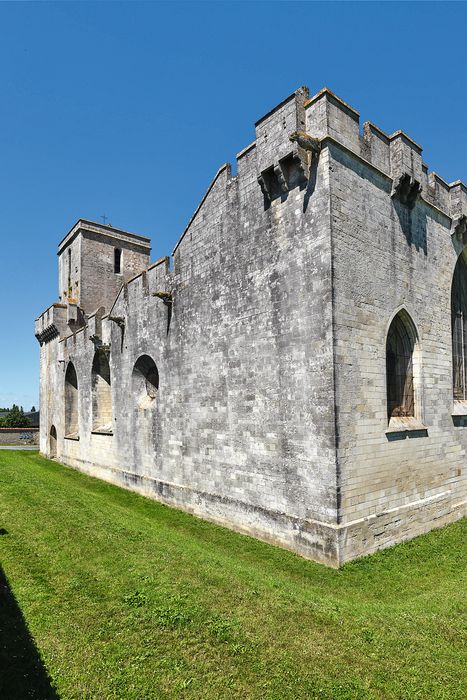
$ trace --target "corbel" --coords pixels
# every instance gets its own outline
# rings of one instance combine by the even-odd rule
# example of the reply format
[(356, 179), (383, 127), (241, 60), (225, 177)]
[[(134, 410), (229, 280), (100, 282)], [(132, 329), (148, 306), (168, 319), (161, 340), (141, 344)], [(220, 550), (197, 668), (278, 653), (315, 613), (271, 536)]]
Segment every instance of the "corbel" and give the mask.
[(298, 153), (293, 155), (293, 162), (300, 174), (300, 179), (301, 183), (305, 183), (309, 178), (309, 173), (310, 169), (308, 163), (304, 163), (303, 160)]
[(120, 328), (120, 329), (124, 329), (125, 325), (125, 319), (124, 317), (116, 316), (108, 316), (109, 320), (116, 323)]
[(173, 297), (172, 293), (163, 291), (152, 292), (152, 296), (161, 299), (165, 305), (170, 306), (173, 304)]
[(124, 351), (123, 350), (124, 339), (125, 333), (125, 324), (126, 322), (124, 317), (118, 316), (108, 316), (109, 320), (115, 323), (119, 328), (121, 333), (120, 352)]
[(99, 336), (95, 334), (94, 334), (90, 336), (90, 339), (94, 345), (96, 351), (102, 352), (102, 353), (106, 355), (110, 355), (110, 344), (104, 344)]

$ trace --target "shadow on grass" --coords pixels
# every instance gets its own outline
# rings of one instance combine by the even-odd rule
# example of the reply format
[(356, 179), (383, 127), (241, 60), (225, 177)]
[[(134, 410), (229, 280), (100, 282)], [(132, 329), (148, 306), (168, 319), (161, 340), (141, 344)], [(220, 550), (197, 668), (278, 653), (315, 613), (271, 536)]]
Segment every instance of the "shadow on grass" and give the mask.
[(2, 568), (0, 566), (0, 699), (5, 700), (59, 700), (59, 696), (53, 688), (49, 677), (21, 611), (15, 598)]

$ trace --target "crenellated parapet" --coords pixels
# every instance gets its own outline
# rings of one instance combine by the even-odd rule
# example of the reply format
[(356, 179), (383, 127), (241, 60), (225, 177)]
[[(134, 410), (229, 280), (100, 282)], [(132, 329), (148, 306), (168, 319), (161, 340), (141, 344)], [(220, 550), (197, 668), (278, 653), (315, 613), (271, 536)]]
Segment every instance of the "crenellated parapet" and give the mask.
[(360, 154), (360, 142), (359, 113), (327, 88), (324, 88), (305, 102), (307, 132), (323, 141), (326, 137), (331, 137), (356, 153)]
[(465, 184), (460, 181), (456, 181), (450, 185), (450, 206), (452, 221), (452, 234), (457, 236), (465, 246), (467, 243), (467, 188)]
[(421, 159), (422, 148), (402, 131), (398, 131), (389, 137), (390, 169), (391, 176), (393, 180), (393, 184), (391, 196), (398, 198), (402, 204), (406, 204), (409, 208), (413, 208), (419, 195), (421, 194), (422, 184), (422, 157)]
[(237, 176), (232, 177), (229, 163), (220, 168), (174, 249), (176, 267), (181, 242), (189, 230), (191, 235), (199, 229), (206, 211), (215, 212), (215, 218), (219, 221), (230, 206), (229, 199), (233, 187), (243, 192), (253, 187), (263, 195), (264, 208), (268, 209), (273, 202), (284, 202), (293, 190), (307, 190), (307, 199), (313, 191), (321, 152), (331, 145), (342, 150), (357, 163), (369, 165), (386, 179), (393, 202), (410, 211), (420, 199), (452, 220), (452, 232), (461, 236), (465, 235), (466, 186), (459, 182), (448, 184), (437, 174), (430, 171), (422, 159), (422, 147), (401, 130), (388, 134), (370, 121), (366, 121), (360, 129), (360, 113), (326, 87), (310, 98), (308, 87), (301, 87), (255, 123), (256, 139), (237, 154)]
[(256, 123), (256, 149), (257, 155), (258, 181), (264, 196), (266, 203), (287, 194), (293, 187), (304, 185), (309, 177), (310, 165), (314, 155), (319, 153), (319, 141), (313, 138), (305, 132), (306, 123), (305, 114), (305, 103), (308, 97), (308, 88), (302, 87), (292, 94), (271, 112), (267, 114)]
[(462, 231), (465, 224), (466, 206), (466, 186), (459, 181), (450, 184), (443, 180), (437, 173), (429, 172), (428, 166), (422, 162), (422, 147), (401, 130), (389, 135), (370, 121), (364, 122), (361, 135), (359, 123), (359, 113), (327, 88), (324, 88), (305, 102), (306, 122), (306, 133), (320, 141), (322, 146), (330, 139), (364, 160), (392, 179), (391, 195), (409, 208), (413, 207), (419, 197), (452, 218), (454, 230)]
[(67, 319), (67, 304), (56, 304), (50, 305), (35, 321), (35, 336), (41, 345), (66, 334), (68, 328)]
[(80, 307), (74, 302), (67, 302), (66, 304), (58, 303), (53, 304), (38, 317), (35, 322), (35, 336), (41, 345), (57, 338), (62, 338), (84, 327), (86, 320), (85, 315)]
[(296, 186), (304, 187), (309, 180), (311, 166), (327, 142), (334, 142), (370, 164), (392, 180), (391, 197), (410, 209), (414, 207), (419, 197), (457, 221), (456, 229), (462, 230), (464, 212), (460, 211), (459, 201), (465, 196), (465, 186), (460, 183), (447, 184), (437, 173), (430, 173), (422, 160), (422, 147), (401, 130), (388, 135), (371, 121), (366, 121), (360, 130), (360, 117), (357, 111), (326, 87), (310, 98), (307, 87), (301, 87), (256, 123), (256, 141), (239, 154), (240, 159), (255, 147), (257, 178), (267, 206), (275, 199), (284, 198)]

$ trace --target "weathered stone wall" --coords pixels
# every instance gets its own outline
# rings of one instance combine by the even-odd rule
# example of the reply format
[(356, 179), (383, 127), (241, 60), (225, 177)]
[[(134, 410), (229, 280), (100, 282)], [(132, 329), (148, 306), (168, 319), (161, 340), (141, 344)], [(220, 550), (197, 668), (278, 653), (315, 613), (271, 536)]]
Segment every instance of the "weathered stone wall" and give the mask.
[(77, 303), (80, 303), (81, 264), (81, 237), (78, 236), (68, 245), (65, 252), (59, 255), (58, 261), (59, 267), (59, 300), (65, 304), (68, 298), (75, 299)]
[[(47, 424), (57, 427), (59, 458), (67, 463), (143, 491), (197, 513), (295, 549), (323, 561), (336, 562), (334, 523), (336, 515), (331, 318), (331, 275), (327, 155), (323, 155), (313, 180), (313, 193), (298, 186), (267, 205), (257, 181), (259, 156), (267, 166), (273, 165), (279, 136), (290, 151), (289, 131), (282, 128), (283, 109), (261, 124), (262, 136), (267, 129), (277, 137), (239, 155), (237, 177), (231, 177), (228, 166), (220, 170), (175, 252), (173, 273), (163, 261), (124, 286), (109, 316), (124, 319), (124, 327), (104, 317), (102, 321), (102, 344), (110, 344), (111, 387), (113, 402), (113, 435), (93, 435), (91, 371), (94, 354), (92, 318), (87, 329), (43, 347), (43, 355), (56, 354), (56, 358), (43, 360), (43, 382), (48, 383), (42, 449), (47, 451)], [(64, 438), (63, 411), (63, 380), (67, 361), (73, 360), (79, 383), (79, 440)], [(157, 398), (149, 405), (139, 405), (134, 393), (132, 371), (139, 356), (148, 355), (155, 361), (161, 378)], [(303, 96), (292, 96), (284, 107), (296, 128), (298, 107), (303, 112)], [(173, 296), (172, 309), (152, 293), (169, 290)]]
[(0, 445), (10, 446), (31, 445), (39, 445), (39, 430), (36, 426), (35, 428), (0, 428)]
[[(310, 100), (302, 88), (257, 123), (256, 141), (237, 155), (238, 174), (233, 178), (228, 165), (221, 167), (173, 253), (173, 271), (166, 257), (123, 285), (113, 304), (113, 241), (93, 235), (79, 286), (87, 289), (86, 306), (86, 326), (65, 324), (65, 310), (56, 306), (36, 321), (36, 333), (41, 343), (41, 451), (82, 470), (333, 565), (459, 517), (467, 449), (465, 421), (452, 419), (452, 372), (450, 326), (450, 288), (456, 257), (467, 243), (461, 225), (454, 236), (453, 227), (467, 212), (467, 193), (460, 183), (449, 186), (423, 166), (420, 147), (400, 131), (390, 137), (368, 122), (360, 135), (358, 113), (325, 89)], [(423, 431), (387, 434), (385, 343), (390, 320), (402, 306), (410, 313), (420, 338), (417, 350), (417, 418)], [(65, 373), (71, 360), (78, 377), (78, 428), (75, 434), (65, 435)], [(320, 156), (289, 138), (292, 131), (305, 131), (320, 142)], [(109, 361), (110, 383), (101, 384), (92, 368), (104, 352)], [(83, 234), (80, 245), (90, 245)]]
[[(82, 288), (80, 306), (90, 313), (101, 306), (108, 308), (116, 296), (122, 284), (139, 272), (149, 264), (149, 250), (145, 250), (138, 244), (116, 239), (110, 244), (106, 237), (93, 233), (93, 235), (85, 233), (81, 243), (82, 252), (81, 265)], [(116, 247), (122, 249), (121, 270), (119, 274), (114, 273), (114, 251)]]
[[(61, 301), (73, 300), (87, 315), (102, 306), (109, 308), (123, 284), (149, 265), (150, 244), (149, 239), (103, 225), (83, 220), (79, 220), (59, 245), (59, 297)], [(114, 254), (116, 247), (121, 251), (120, 272), (114, 271)], [(70, 280), (70, 295), (68, 284)]]
[[(453, 233), (448, 186), (438, 176), (429, 178), (422, 176), (421, 149), (406, 136), (386, 137), (372, 125), (370, 150), (363, 139), (343, 138), (342, 145), (331, 139), (327, 143), (330, 165), (331, 225), (333, 269), (336, 422), (338, 426), (337, 468), (340, 491), (339, 516), (339, 559), (344, 561), (419, 534), (461, 516), (465, 511), (465, 468), (467, 464), (467, 429), (462, 418), (453, 416), (451, 314), (451, 288), (456, 261), (467, 241)], [(415, 396), (417, 424), (413, 430), (388, 431), (386, 395), (386, 337), (391, 320), (402, 307), (410, 314), (418, 334)], [(420, 178), (421, 192), (412, 209), (393, 194), (396, 177), (407, 167), (413, 167), (412, 176)], [(334, 134), (355, 134), (355, 117), (342, 106), (341, 121)], [(308, 129), (312, 134), (315, 114), (311, 114)], [(392, 148), (395, 141), (399, 144), (395, 157)], [(331, 109), (336, 110), (335, 101), (330, 97)], [(410, 158), (403, 149), (411, 149)]]
[[(451, 313), (451, 288), (454, 268), (461, 247), (452, 239), (450, 218), (419, 198), (412, 211), (390, 197), (391, 183), (379, 173), (336, 146), (330, 148), (332, 161), (331, 198), (334, 275), (337, 419), (340, 427), (338, 456), (342, 495), (342, 523), (354, 523), (344, 534), (342, 557), (346, 559), (421, 533), (462, 514), (460, 507), (465, 498), (465, 469), (467, 461), (467, 429), (453, 420)], [(406, 309), (416, 326), (422, 371), (416, 379), (416, 416), (427, 429), (389, 433), (386, 406), (386, 337), (391, 320), (400, 308)]]

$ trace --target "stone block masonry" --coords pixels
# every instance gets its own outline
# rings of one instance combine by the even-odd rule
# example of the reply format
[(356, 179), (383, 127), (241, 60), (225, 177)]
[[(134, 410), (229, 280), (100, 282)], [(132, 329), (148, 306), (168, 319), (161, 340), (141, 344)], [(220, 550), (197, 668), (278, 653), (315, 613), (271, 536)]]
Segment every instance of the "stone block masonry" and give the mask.
[(256, 123), (256, 140), (237, 155), (237, 176), (227, 164), (220, 168), (172, 254), (149, 266), (150, 239), (84, 220), (78, 221), (59, 246), (59, 300), (35, 321), (41, 349), (41, 452), (78, 469), (333, 566), (455, 520), (464, 513), (467, 436), (467, 400), (453, 400), (453, 373), (458, 376), (459, 345), (453, 334), (453, 317), (462, 319), (465, 284), (453, 302), (453, 279), (464, 279), (467, 259), (467, 191), (461, 181), (448, 185), (422, 162), (421, 147), (401, 131), (389, 136), (368, 121), (360, 132), (358, 112), (325, 88), (311, 98), (302, 87)]
[(35, 427), (31, 428), (0, 428), (0, 446), (10, 446), (39, 445), (39, 428)]

